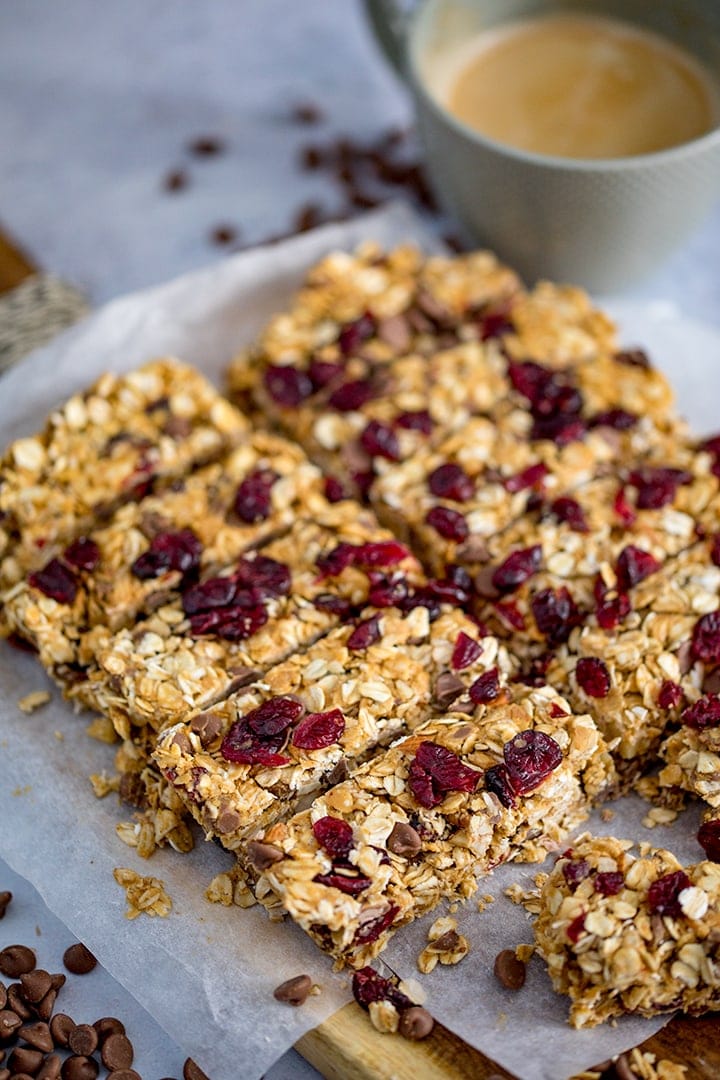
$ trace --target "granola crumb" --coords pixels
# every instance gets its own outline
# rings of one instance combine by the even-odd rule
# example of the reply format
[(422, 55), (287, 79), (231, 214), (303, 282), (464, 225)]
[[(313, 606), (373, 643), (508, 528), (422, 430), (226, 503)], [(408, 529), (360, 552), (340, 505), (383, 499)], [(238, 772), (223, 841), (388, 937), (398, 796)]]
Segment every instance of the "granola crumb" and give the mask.
[(677, 810), (655, 806), (648, 812), (642, 820), (643, 826), (650, 829), (654, 828), (659, 825), (667, 825), (673, 822), (677, 818), (678, 814)]
[(609, 823), (614, 820), (615, 815), (615, 811), (609, 808), (603, 808), (600, 815), (603, 822)]
[(115, 776), (111, 777), (104, 770), (100, 773), (96, 773), (90, 774), (89, 779), (95, 795), (98, 799), (103, 798), (110, 793), (119, 789), (119, 777)]
[(51, 700), (51, 694), (46, 690), (37, 690), (31, 692), (19, 699), (17, 703), (20, 710), (27, 715), (32, 713), (46, 704)]
[(399, 1023), (399, 1014), (396, 1008), (391, 1002), (384, 1000), (370, 1002), (368, 1011), (372, 1025), (378, 1031), (382, 1033), (393, 1033), (397, 1031)]
[(96, 717), (85, 729), (88, 736), (98, 741), (111, 745), (118, 741), (118, 735), (110, 719), (106, 717)]
[(128, 904), (128, 909), (125, 914), (128, 919), (134, 919), (141, 914), (152, 916), (166, 917), (172, 909), (172, 902), (166, 891), (162, 880), (149, 876), (143, 876), (130, 868), (116, 868), (113, 872), (114, 879), (125, 891)]
[(518, 944), (515, 949), (515, 954), (518, 960), (524, 963), (527, 963), (533, 955), (535, 951), (535, 946), (532, 944)]
[(426, 991), (418, 980), (411, 977), (400, 981), (398, 987), (415, 1005), (424, 1005), (427, 998)]
[(540, 893), (542, 886), (547, 878), (547, 875), (543, 873), (538, 873), (534, 880), (539, 883), (536, 888), (530, 889), (526, 889), (518, 883), (515, 883), (504, 890), (504, 893), (514, 904), (523, 906), (529, 914), (538, 914), (540, 910)]
[(54, 731), (54, 736), (57, 741), (62, 742), (63, 742), (65, 737), (63, 732), (62, 732), (58, 730)]

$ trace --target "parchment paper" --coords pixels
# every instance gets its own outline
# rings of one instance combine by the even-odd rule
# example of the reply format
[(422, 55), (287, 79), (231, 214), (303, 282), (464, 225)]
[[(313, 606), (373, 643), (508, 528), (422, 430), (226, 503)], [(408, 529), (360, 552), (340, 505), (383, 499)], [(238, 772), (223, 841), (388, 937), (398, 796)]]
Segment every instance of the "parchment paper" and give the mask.
[[(161, 851), (146, 863), (116, 838), (113, 824), (129, 816), (113, 797), (95, 800), (86, 776), (111, 766), (113, 750), (85, 737), (85, 717), (76, 717), (59, 698), (28, 718), (17, 710), (18, 698), (49, 683), (34, 659), (0, 644), (0, 854), (38, 889), (48, 905), (214, 1080), (257, 1077), (301, 1035), (347, 1001), (349, 978), (332, 974), (330, 964), (293, 925), (271, 924), (259, 910), (224, 909), (203, 900), (205, 883), (232, 861), (224, 852), (202, 841), (189, 857)], [(412, 239), (434, 246), (418, 220), (402, 207), (395, 207), (270, 248), (243, 254), (169, 284), (113, 302), (0, 379), (0, 443), (38, 429), (49, 409), (106, 370), (128, 370), (154, 355), (173, 353), (196, 364), (219, 382), (227, 359), (286, 301), (308, 265), (327, 251), (373, 237), (386, 244)], [(456, 968), (438, 968), (426, 981), (432, 1013), (452, 1030), (526, 1080), (561, 1077), (645, 1039), (660, 1023), (634, 1021), (580, 1035), (565, 1026), (566, 1004), (554, 995), (539, 962), (532, 963), (527, 986), (516, 998), (494, 985), (490, 970), (497, 950), (532, 938), (525, 912), (501, 898), (481, 915), (472, 900), (461, 913), (462, 928), (472, 941), (472, 953)], [(683, 386), (697, 386), (697, 421), (708, 426), (708, 379), (719, 384), (720, 336), (697, 325), (694, 349), (687, 347), (688, 324), (667, 310), (659, 313), (655, 358)], [(175, 908), (168, 919), (124, 920), (124, 895), (111, 876), (118, 865), (163, 878)], [(620, 807), (611, 826), (592, 825), (619, 835), (667, 842), (680, 858), (698, 859), (693, 826), (683, 817), (672, 830), (648, 832), (637, 824), (648, 807), (632, 798)], [(273, 1002), (271, 991), (281, 980), (305, 971), (324, 988), (322, 994), (296, 1011)], [(385, 956), (395, 971), (412, 977), (429, 919), (399, 933)], [(499, 894), (506, 885), (538, 870), (510, 866), (499, 871), (480, 891)], [(682, 402), (692, 417), (693, 401)]]

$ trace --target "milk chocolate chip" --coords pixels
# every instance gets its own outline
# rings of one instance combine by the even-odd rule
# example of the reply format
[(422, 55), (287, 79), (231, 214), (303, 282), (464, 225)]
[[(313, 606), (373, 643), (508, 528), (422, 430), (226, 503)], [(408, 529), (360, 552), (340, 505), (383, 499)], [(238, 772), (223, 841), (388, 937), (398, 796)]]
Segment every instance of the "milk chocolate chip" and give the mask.
[(78, 943), (69, 947), (65, 952), (63, 956), (63, 963), (67, 970), (73, 974), (81, 975), (86, 974), (93, 970), (97, 964), (97, 960), (89, 950), (81, 943)]
[(397, 822), (387, 840), (387, 847), (389, 851), (400, 856), (409, 858), (414, 856), (421, 850), (422, 844), (421, 838), (417, 831), (407, 823)]
[(295, 1006), (302, 1005), (306, 1001), (312, 987), (312, 981), (310, 976), (304, 974), (289, 979), (280, 984), (273, 992), (273, 995), (276, 1000)]
[(21, 945), (9, 945), (0, 952), (0, 973), (10, 978), (17, 978), (21, 975), (29, 973), (35, 968), (36, 960), (34, 952), (25, 946)]
[(504, 949), (496, 957), (494, 965), (494, 974), (505, 988), (518, 991), (524, 985), (526, 977), (526, 964), (518, 958), (513, 949)]
[(430, 1013), (424, 1007), (414, 1006), (401, 1012), (399, 1020), (398, 1030), (402, 1037), (414, 1041), (418, 1041), (427, 1037), (432, 1031), (434, 1027), (434, 1020)]

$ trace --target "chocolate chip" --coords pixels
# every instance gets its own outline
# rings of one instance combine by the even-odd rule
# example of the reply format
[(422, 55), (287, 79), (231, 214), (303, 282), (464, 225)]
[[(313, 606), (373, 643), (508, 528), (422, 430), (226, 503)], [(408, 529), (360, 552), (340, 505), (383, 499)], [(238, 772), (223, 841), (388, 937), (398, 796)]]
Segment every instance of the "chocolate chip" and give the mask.
[(15, 978), (33, 971), (36, 965), (36, 958), (34, 952), (26, 946), (20, 945), (9, 945), (0, 952), (0, 973), (10, 978)]
[(409, 349), (411, 341), (411, 333), (408, 321), (401, 313), (378, 319), (376, 332), (378, 338), (388, 345), (397, 354), (405, 353)]
[(65, 985), (66, 979), (66, 975), (62, 973), (58, 973), (52, 974), (52, 972), (50, 976), (51, 980), (51, 986), (53, 990), (58, 991)]
[(387, 848), (394, 854), (408, 858), (415, 856), (422, 849), (422, 841), (420, 835), (411, 825), (398, 821), (394, 826), (387, 840)]
[(241, 821), (241, 816), (237, 811), (231, 808), (225, 808), (219, 814), (215, 824), (216, 831), (221, 835), (226, 835), (235, 831), (238, 827)]
[(427, 1037), (432, 1031), (434, 1027), (434, 1020), (430, 1013), (425, 1008), (418, 1006), (413, 1006), (402, 1011), (399, 1019), (398, 1030), (401, 1036), (412, 1041), (418, 1041)]
[(37, 969), (27, 974), (22, 974), (20, 978), (23, 996), (26, 1002), (30, 1004), (35, 1004), (41, 1001), (44, 996), (52, 987), (52, 979), (49, 973), (42, 969)]
[(163, 189), (169, 192), (176, 192), (182, 190), (188, 186), (189, 179), (187, 173), (181, 169), (173, 170), (166, 174), (163, 181)]
[(5, 1040), (10, 1039), (22, 1025), (22, 1019), (12, 1010), (4, 1009), (0, 1011), (0, 1039)]
[(180, 749), (181, 753), (188, 754), (192, 754), (193, 749), (188, 734), (184, 731), (180, 729), (174, 736), (171, 741), (171, 745), (175, 745)]
[(12, 899), (12, 893), (9, 891), (2, 891), (0, 894), (0, 920), (4, 918), (8, 907)]
[(505, 949), (497, 954), (494, 964), (494, 973), (496, 977), (505, 988), (512, 990), (520, 990), (524, 984), (526, 979), (526, 964), (518, 958), (513, 949)]
[(437, 678), (433, 691), (433, 699), (435, 703), (440, 709), (444, 710), (448, 709), (457, 698), (465, 690), (465, 686), (462, 680), (457, 676), (450, 672), (444, 672)]
[(119, 793), (121, 800), (127, 804), (140, 808), (144, 807), (146, 800), (146, 793), (145, 786), (139, 774), (132, 772), (125, 772), (121, 774), (119, 788)]
[(310, 202), (301, 206), (295, 214), (292, 224), (293, 231), (301, 233), (308, 231), (322, 223), (323, 217), (323, 211), (322, 207), (314, 203)]
[(101, 1044), (112, 1034), (126, 1035), (126, 1030), (124, 1024), (118, 1019), (113, 1017), (105, 1017), (97, 1020), (93, 1025)]
[(47, 1053), (54, 1049), (54, 1043), (48, 1024), (43, 1022), (36, 1022), (31, 1024), (27, 1024), (20, 1028), (18, 1032), (18, 1037), (26, 1042), (31, 1047)]
[[(0, 982), (0, 1011), (5, 1009), (7, 1002), (7, 992), (6, 988), (4, 984)], [(0, 1063), (3, 1059), (0, 1055)]]
[(61, 1070), (61, 1075), (64, 1080), (95, 1080), (99, 1072), (99, 1068), (98, 1064), (94, 1059), (83, 1056), (73, 1056), (66, 1059)]
[(294, 1006), (300, 1006), (306, 1001), (310, 993), (312, 986), (312, 982), (311, 977), (305, 974), (288, 979), (275, 988), (273, 995), (276, 1000)]
[(28, 1020), (32, 1017), (33, 1012), (24, 998), (22, 985), (18, 984), (11, 984), (7, 989), (7, 1004), (23, 1021)]
[(78, 975), (83, 975), (88, 973), (94, 969), (97, 965), (97, 960), (89, 950), (80, 942), (69, 947), (65, 952), (63, 956), (63, 963), (67, 970), (72, 973)]
[(260, 874), (270, 866), (280, 861), (284, 858), (284, 854), (282, 850), (273, 845), (257, 841), (250, 841), (246, 846), (246, 858), (251, 867)]
[(631, 1067), (628, 1059), (625, 1054), (621, 1054), (614, 1062), (614, 1069), (618, 1080), (637, 1080), (636, 1074)]
[(210, 1080), (207, 1076), (191, 1058), (188, 1058), (185, 1062), (183, 1068), (183, 1080)]
[[(68, 1039), (68, 1044), (73, 1053), (80, 1056), (90, 1056), (97, 1048), (99, 1041), (97, 1031), (90, 1025), (86, 1024), (82, 1024), (74, 1027), (69, 1034)], [(119, 1038), (124, 1038), (124, 1036), (119, 1036)]]
[(49, 1021), (52, 1015), (57, 995), (56, 989), (51, 989), (39, 1003), (35, 1007), (35, 1011), (40, 1020)]
[(132, 1067), (134, 1056), (134, 1051), (131, 1041), (123, 1034), (111, 1034), (103, 1041), (101, 1051), (102, 1062), (109, 1071)]
[(8, 1060), (8, 1064), (11, 1074), (26, 1073), (33, 1075), (37, 1072), (42, 1064), (44, 1055), (39, 1050), (22, 1047), (16, 1047), (9, 1056)]
[(218, 714), (210, 711), (198, 714), (191, 722), (190, 727), (192, 732), (198, 736), (203, 747), (207, 747), (211, 743), (220, 735), (224, 728), (224, 723), (222, 717)]
[(68, 1045), (68, 1039), (71, 1032), (76, 1026), (73, 1020), (65, 1014), (57, 1013), (51, 1019), (49, 1025), (51, 1034), (57, 1047), (66, 1048)]
[(493, 578), (496, 568), (491, 565), (485, 567), (476, 574), (474, 578), (474, 586), (476, 591), (480, 597), (491, 600), (495, 600), (501, 595), (493, 583)]
[(9, 1069), (5, 1068), (0, 1068), (0, 1080), (10, 1080), (11, 1075)]
[(324, 119), (324, 115), (320, 107), (316, 104), (312, 102), (304, 102), (295, 106), (292, 113), (292, 118), (294, 122), (306, 125), (318, 124)]
[(36, 1080), (58, 1080), (61, 1076), (61, 1059), (59, 1055), (55, 1054), (50, 1054), (45, 1059), (43, 1065), (37, 1075)]
[(434, 952), (450, 952), (457, 948), (460, 942), (459, 936), (455, 930), (451, 929), (436, 939), (429, 943), (429, 949)]
[(214, 156), (222, 153), (225, 149), (225, 145), (222, 139), (216, 136), (200, 136), (191, 141), (187, 146), (191, 154), (200, 157)]
[(227, 224), (222, 224), (214, 227), (211, 231), (210, 238), (213, 243), (219, 246), (224, 246), (232, 243), (236, 241), (238, 237), (238, 231), (233, 225)]
[(141, 1080), (140, 1076), (134, 1069), (121, 1069), (119, 1070), (115, 1070), (108, 1074), (107, 1080)]

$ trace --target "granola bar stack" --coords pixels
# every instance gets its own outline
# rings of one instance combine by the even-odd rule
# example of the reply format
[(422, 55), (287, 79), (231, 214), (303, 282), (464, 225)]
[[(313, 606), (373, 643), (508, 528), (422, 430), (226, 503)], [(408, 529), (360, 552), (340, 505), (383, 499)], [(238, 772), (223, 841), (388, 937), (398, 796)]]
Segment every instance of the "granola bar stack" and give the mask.
[[(446, 899), (467, 898), (481, 876), (506, 859), (542, 860), (592, 809), (661, 761), (660, 785), (688, 790), (720, 808), (720, 542), (714, 534), (720, 503), (720, 440), (695, 443), (674, 411), (672, 391), (641, 350), (619, 350), (613, 326), (581, 290), (541, 283), (530, 291), (489, 253), (425, 258), (412, 247), (386, 252), (367, 244), (352, 255), (335, 253), (312, 269), (294, 301), (230, 367), (228, 402), (195, 371), (173, 361), (157, 361), (125, 377), (107, 376), (53, 414), (42, 434), (13, 443), (0, 463), (0, 582), (3, 630), (29, 641), (69, 701), (100, 713), (118, 740), (119, 791), (139, 812), (122, 836), (147, 855), (160, 843), (191, 847), (188, 816), (235, 855), (255, 897), (271, 911), (287, 913), (340, 962), (364, 965), (396, 929)], [(579, 986), (556, 942), (556, 891), (538, 929), (558, 987)], [(598, 907), (584, 926), (623, 915), (585, 887), (581, 898)], [(621, 993), (602, 1016), (630, 1006)]]

